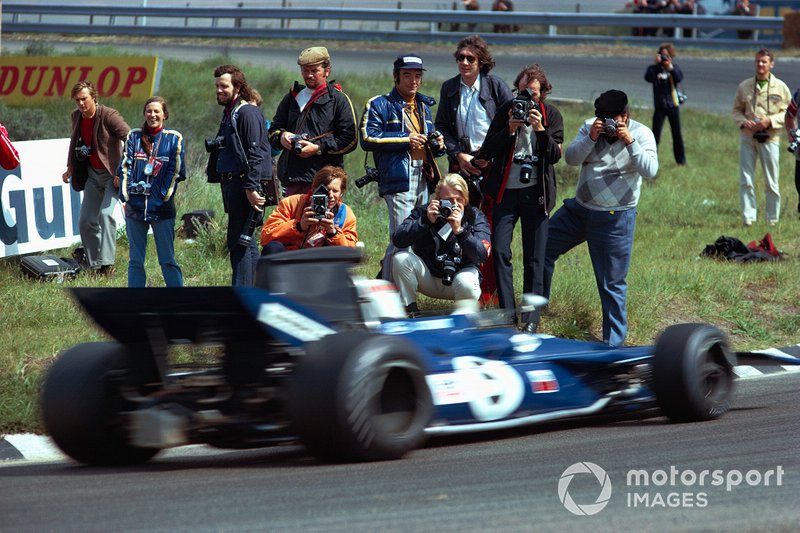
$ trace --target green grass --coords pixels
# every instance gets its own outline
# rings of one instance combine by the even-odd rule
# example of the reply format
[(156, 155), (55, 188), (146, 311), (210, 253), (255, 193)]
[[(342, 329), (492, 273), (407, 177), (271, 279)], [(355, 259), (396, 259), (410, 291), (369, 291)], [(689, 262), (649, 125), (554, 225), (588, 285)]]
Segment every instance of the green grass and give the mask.
[[(682, 119), (687, 147), (688, 166), (674, 165), (668, 127), (663, 134), (658, 177), (643, 185), (629, 283), (629, 344), (648, 344), (668, 324), (692, 321), (713, 322), (729, 333), (737, 350), (796, 344), (800, 320), (800, 272), (796, 258), (800, 234), (793, 181), (794, 161), (784, 149), (781, 164), (781, 189), (784, 199), (781, 225), (769, 229), (762, 221), (750, 229), (741, 228), (738, 195), (738, 133), (730, 118), (685, 108)], [(0, 433), (41, 430), (37, 412), (37, 396), (43, 372), (61, 350), (80, 342), (105, 339), (105, 335), (81, 314), (64, 289), (73, 285), (126, 286), (127, 242), (124, 236), (118, 240), (118, 274), (109, 280), (84, 277), (64, 284), (34, 283), (22, 277), (17, 256), (0, 260), (0, 315), (3, 321), (0, 344)], [(224, 244), (225, 219), (218, 186), (205, 183), (203, 139), (215, 134), (221, 113), (213, 94), (212, 68), (230, 60), (220, 57), (196, 64), (165, 60), (160, 94), (167, 98), (171, 111), (170, 126), (183, 132), (189, 144), (188, 159), (189, 179), (178, 189), (178, 214), (197, 209), (212, 209), (218, 214), (210, 228), (192, 243), (177, 238), (176, 252), (188, 286), (227, 285), (231, 271)], [(560, 259), (554, 276), (552, 302), (542, 321), (543, 332), (574, 338), (593, 339), (600, 336), (600, 307), (590, 261), (584, 245)], [(388, 239), (386, 209), (373, 184), (360, 190), (352, 186), (344, 198), (358, 216), (359, 237), (366, 245), (366, 262), (357, 270), (365, 276), (375, 276)], [(72, 102), (66, 101), (39, 107), (11, 108), (0, 102), (0, 115), (15, 139), (68, 137)], [(735, 236), (746, 242), (759, 239), (770, 229), (779, 248), (786, 252), (786, 260), (767, 264), (734, 264), (699, 258), (701, 250), (721, 235)], [(264, 95), (266, 115), (270, 116), (296, 76), (296, 72), (244, 66), (250, 82)], [(334, 71), (354, 103), (359, 118), (366, 99), (391, 88), (391, 78), (384, 72), (369, 77)], [(583, 119), (593, 113), (589, 105), (563, 104), (566, 143), (572, 140)], [(573, 195), (578, 170), (560, 163), (556, 166), (560, 198)], [(131, 125), (141, 124), (141, 104), (110, 100), (102, 102), (119, 109)], [(362, 176), (364, 156), (360, 149), (346, 157), (346, 169), (351, 177)], [(163, 285), (152, 242), (146, 266), (151, 285)], [(435, 96), (442, 81), (428, 71), (422, 91)], [(633, 118), (650, 125), (650, 111), (635, 109)], [(763, 175), (757, 177), (760, 213), (763, 217)], [(443, 308), (447, 302), (423, 300), (424, 307)], [(92, 51), (77, 49), (78, 54), (114, 54), (114, 50)], [(517, 293), (521, 290), (521, 268), (516, 269)], [(515, 258), (520, 258), (519, 235), (515, 236)], [(56, 250), (56, 255), (67, 255), (70, 250)], [(50, 154), (60, 160), (64, 154)]]

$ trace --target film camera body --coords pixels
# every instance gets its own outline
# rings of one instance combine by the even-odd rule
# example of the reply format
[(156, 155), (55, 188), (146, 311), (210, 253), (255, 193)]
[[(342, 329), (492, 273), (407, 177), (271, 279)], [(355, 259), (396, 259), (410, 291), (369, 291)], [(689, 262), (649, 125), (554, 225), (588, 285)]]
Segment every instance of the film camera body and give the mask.
[(318, 219), (324, 219), (326, 215), (328, 204), (328, 190), (324, 185), (320, 185), (313, 193), (311, 197), (311, 207), (314, 213), (314, 217)]
[(519, 179), (520, 183), (525, 184), (530, 183), (533, 172), (534, 165), (538, 163), (539, 159), (537, 155), (533, 154), (528, 154), (521, 156), (516, 156), (512, 159), (514, 163), (520, 165), (520, 170)]
[(224, 136), (216, 136), (218, 137), (205, 139), (204, 142), (205, 149), (208, 153), (212, 153), (226, 148), (226, 141)]
[(437, 217), (440, 218), (445, 219), (449, 218), (452, 213), (455, 206), (451, 201), (446, 199), (442, 199), (439, 205), (439, 209)]
[(445, 149), (443, 145), (438, 139), (442, 134), (437, 130), (429, 132), (427, 141), (430, 148), (432, 152), (437, 153), (441, 152)]
[(446, 286), (451, 286), (455, 275), (461, 263), (461, 246), (455, 241), (451, 251), (436, 254), (436, 260), (442, 264), (442, 284)]
[(355, 184), (358, 188), (362, 188), (369, 183), (374, 182), (378, 182), (380, 177), (378, 170), (374, 167), (369, 166), (365, 164), (365, 174), (355, 180)]
[(511, 108), (511, 118), (514, 120), (522, 120), (527, 126), (529, 123), (528, 117), (531, 109), (538, 109), (539, 107), (537, 102), (533, 98), (531, 89), (526, 89), (516, 95), (512, 101)]
[(309, 141), (310, 137), (308, 133), (304, 133), (300, 134), (296, 134), (289, 137), (292, 146), (292, 150), (296, 155), (302, 152), (303, 145), (302, 145), (301, 141)]
[(91, 146), (87, 146), (82, 139), (79, 139), (77, 144), (74, 149), (77, 160), (83, 162), (87, 161), (92, 153), (92, 149)]
[(612, 137), (617, 135), (617, 129), (618, 123), (615, 118), (607, 117), (609, 118), (604, 118), (604, 132), (606, 136)]
[(787, 147), (787, 150), (791, 153), (795, 153), (800, 145), (800, 129), (794, 129), (791, 133), (791, 141)]

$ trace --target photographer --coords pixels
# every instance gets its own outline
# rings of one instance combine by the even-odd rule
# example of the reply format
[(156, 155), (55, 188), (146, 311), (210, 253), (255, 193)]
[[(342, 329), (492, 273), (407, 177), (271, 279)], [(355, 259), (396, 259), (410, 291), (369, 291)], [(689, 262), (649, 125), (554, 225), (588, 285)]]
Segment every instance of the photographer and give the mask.
[(794, 181), (798, 197), (797, 209), (800, 213), (800, 132), (798, 129), (799, 125), (797, 120), (798, 108), (800, 105), (800, 87), (794, 93), (785, 115), (784, 121), (789, 143), (788, 150), (795, 155)]
[(170, 117), (166, 99), (155, 95), (145, 102), (143, 112), (145, 122), (141, 128), (135, 128), (130, 131), (126, 140), (123, 158), (117, 173), (120, 183), (122, 197), (125, 203), (126, 229), (129, 245), (128, 287), (146, 287), (145, 261), (148, 231), (152, 229), (159, 263), (167, 287), (183, 287), (182, 271), (175, 258), (174, 247), (176, 208), (174, 201), (177, 183), (186, 179), (184, 142), (180, 132), (164, 128), (164, 122)]
[(260, 94), (247, 83), (243, 72), (233, 65), (222, 65), (214, 70), (217, 103), (225, 109), (216, 138), (206, 140), (206, 149), (210, 154), (206, 171), (209, 183), (221, 183), (223, 201), (228, 220), (226, 239), (232, 267), (232, 285), (252, 286), (259, 253), (256, 239), (250, 239), (248, 246), (239, 244), (244, 227), (249, 226), (251, 209), (261, 213), (266, 200), (261, 194), (261, 182), (272, 178), (272, 158), (265, 125), (265, 118), (259, 107), (262, 102)]
[(113, 214), (119, 198), (119, 183), (116, 173), (122, 154), (122, 143), (131, 129), (117, 110), (97, 103), (97, 90), (89, 80), (79, 81), (72, 89), (71, 96), (77, 108), (71, 115), (72, 126), (66, 171), (61, 175), (64, 183), (72, 182), (73, 190), (84, 192), (78, 221), (84, 257), (75, 256), (89, 271), (106, 276), (113, 275), (116, 256), (116, 224)]
[(608, 90), (595, 99), (595, 116), (584, 122), (575, 138), (565, 151), (566, 164), (580, 168), (575, 197), (566, 199), (550, 220), (546, 249), (543, 296), (549, 299), (552, 277), (557, 259), (579, 244), (587, 243), (602, 307), (602, 328), (603, 342), (613, 346), (622, 346), (627, 333), (627, 275), (631, 259), (637, 210), (643, 177), (650, 178), (655, 176), (658, 170), (657, 148), (653, 134), (645, 125), (631, 119), (626, 94), (618, 90)]
[(395, 283), (408, 313), (412, 317), (419, 311), (416, 301), (417, 291), (433, 298), (477, 301), (481, 294), (479, 266), (487, 259), (490, 248), (490, 229), (484, 214), (478, 209), (468, 204), (468, 188), (464, 179), (458, 174), (448, 174), (438, 183), (433, 199), (426, 205), (416, 207), (393, 235), (393, 243), (399, 249), (412, 248), (398, 251), (393, 258), (393, 268)]
[(398, 226), (408, 217), (414, 207), (427, 203), (429, 194), (439, 181), (440, 173), (434, 158), (444, 154), (444, 140), (441, 134), (435, 130), (432, 120), (431, 108), (436, 100), (418, 92), (422, 84), (424, 70), (422, 57), (412, 54), (398, 56), (393, 65), (394, 88), (389, 94), (375, 96), (368, 101), (361, 122), (360, 134), (361, 146), (364, 151), (372, 152), (379, 178), (379, 193), (386, 201), (389, 212), (389, 231), (390, 241), (382, 262), (380, 277), (392, 282), (392, 258), (397, 249), (391, 239)]
[(653, 85), (654, 111), (653, 116), (652, 131), (658, 145), (659, 143), (665, 117), (669, 120), (673, 143), (673, 152), (675, 160), (678, 165), (685, 165), (686, 161), (683, 138), (682, 138), (679, 107), (682, 102), (679, 98), (678, 88), (683, 78), (683, 74), (679, 66), (674, 63), (675, 49), (672, 43), (662, 43), (659, 48), (655, 58), (654, 64), (648, 66), (644, 77), (646, 81)]
[(774, 56), (770, 50), (763, 48), (755, 54), (755, 76), (744, 80), (738, 86), (733, 105), (733, 117), (740, 130), (740, 202), (744, 227), (750, 227), (757, 219), (757, 203), (754, 180), (756, 159), (760, 157), (765, 178), (766, 218), (769, 226), (776, 226), (779, 220), (781, 200), (779, 186), (780, 132), (784, 124), (785, 113), (791, 100), (791, 92), (785, 83), (771, 74), (774, 64)]
[[(552, 88), (542, 68), (535, 63), (524, 68), (518, 75), (514, 83), (517, 96), (500, 107), (489, 129), (482, 150), (484, 156), (494, 159), (488, 179), (484, 185), (484, 209), (490, 209), (492, 214), (492, 256), (500, 306), (508, 312), (510, 320), (515, 323), (516, 317), (511, 246), (516, 222), (521, 219), (523, 258), (523, 293), (542, 294), (545, 245), (548, 232), (548, 216), (555, 204), (556, 188), (554, 165), (560, 160), (563, 140), (563, 119), (558, 109), (545, 101)], [(520, 327), (525, 332), (535, 332), (538, 327), (539, 315), (538, 310), (522, 315)]]
[(326, 47), (311, 47), (302, 51), (297, 60), (305, 85), (296, 82), (290, 92), (286, 94), (278, 106), (269, 128), (269, 140), (274, 149), (283, 151), (278, 163), (278, 176), (285, 190), (285, 196), (308, 192), (316, 171), (326, 165), (343, 166), (343, 156), (356, 148), (357, 140), (355, 112), (349, 98), (335, 82), (328, 80), (331, 70), (330, 56)]
[(323, 246), (344, 246), (355, 247), (358, 241), (355, 213), (341, 200), (347, 189), (347, 175), (342, 168), (328, 165), (316, 172), (309, 192), (294, 195), (284, 198), (266, 220), (261, 233), (262, 254), (273, 254), (281, 251)]

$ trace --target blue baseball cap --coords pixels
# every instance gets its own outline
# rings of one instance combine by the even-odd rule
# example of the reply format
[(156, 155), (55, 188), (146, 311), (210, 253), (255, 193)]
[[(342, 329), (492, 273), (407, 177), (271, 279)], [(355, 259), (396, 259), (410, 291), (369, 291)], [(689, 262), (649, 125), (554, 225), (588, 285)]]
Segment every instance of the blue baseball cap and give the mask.
[(405, 54), (398, 56), (394, 63), (394, 70), (405, 69), (409, 69), (426, 70), (423, 66), (423, 61), (421, 57), (415, 54)]

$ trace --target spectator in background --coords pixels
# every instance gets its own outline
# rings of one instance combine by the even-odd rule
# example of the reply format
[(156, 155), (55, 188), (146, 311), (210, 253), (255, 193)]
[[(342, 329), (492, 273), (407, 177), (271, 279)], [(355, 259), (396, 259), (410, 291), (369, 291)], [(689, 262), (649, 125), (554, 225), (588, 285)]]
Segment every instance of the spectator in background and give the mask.
[[(450, 173), (457, 173), (466, 178), (470, 192), (469, 204), (477, 207), (481, 206), (481, 182), (491, 168), (482, 160), (483, 169), (473, 161), (483, 143), (490, 124), (500, 106), (513, 98), (512, 92), (503, 80), (489, 73), (496, 64), (486, 42), (479, 35), (472, 35), (461, 40), (457, 45), (454, 55), (460, 73), (442, 85), (435, 122), (437, 130), (443, 135), (448, 156)], [(482, 263), (482, 300), (485, 304), (494, 300), (496, 289), (494, 272), (491, 259)], [(483, 211), (491, 225), (491, 210), (487, 204)]]
[(640, 196), (642, 179), (654, 177), (658, 170), (657, 148), (653, 134), (646, 126), (631, 119), (626, 94), (618, 90), (608, 90), (595, 99), (595, 116), (584, 122), (575, 138), (565, 151), (566, 164), (580, 168), (575, 197), (566, 199), (560, 209), (551, 218), (547, 240), (543, 295), (549, 299), (556, 259), (583, 242), (587, 243), (602, 307), (602, 341), (615, 347), (623, 344), (627, 333), (627, 275), (632, 254), (637, 208)]
[(800, 103), (800, 88), (795, 91), (785, 115), (784, 125), (788, 135), (789, 145), (789, 149), (794, 152), (795, 158), (795, 186), (798, 193), (798, 212), (800, 212), (800, 147), (796, 143), (800, 143), (800, 137), (796, 136), (798, 125), (797, 116)]
[[(516, 323), (516, 314), (512, 259), (512, 243), (515, 225), (521, 221), (523, 280), (523, 293), (543, 294), (543, 278), (549, 214), (555, 205), (556, 185), (554, 165), (561, 159), (563, 138), (563, 119), (559, 109), (545, 101), (552, 89), (544, 71), (537, 63), (522, 68), (514, 83), (518, 99), (506, 101), (498, 110), (488, 131), (482, 152), (493, 159), (491, 172), (484, 186), (485, 203), (492, 205), (492, 253), (500, 306), (507, 312), (510, 321)], [(539, 320), (539, 310), (523, 314), (519, 325), (522, 331), (529, 333), (537, 332)], [(525, 116), (515, 116), (512, 110), (521, 97), (527, 97)]]
[[(731, 14), (735, 16), (744, 16), (749, 17), (756, 16), (757, 7), (750, 2), (750, 0), (737, 0)], [(737, 31), (737, 37), (740, 39), (753, 39), (754, 35), (754, 30), (742, 29)]]
[(433, 199), (427, 205), (417, 206), (392, 235), (392, 240), (399, 250), (393, 257), (394, 279), (407, 312), (412, 317), (418, 313), (417, 298), (418, 292), (434, 298), (477, 301), (481, 293), (479, 267), (487, 259), (490, 246), (490, 232), (487, 220), (481, 211), (469, 205), (467, 184), (459, 174), (447, 174), (438, 182)]
[[(478, 0), (462, 0), (462, 3), (466, 11), (476, 11), (480, 10), (480, 6)], [(466, 27), (468, 32), (474, 32), (477, 26), (477, 23), (470, 23), (466, 25)], [(457, 32), (460, 28), (460, 24), (456, 23), (450, 25), (450, 31)], [(454, 2), (453, 8), (456, 9), (456, 5)]]
[[(513, 0), (494, 0), (492, 7), (492, 11), (505, 12), (510, 12), (514, 11)], [(519, 31), (519, 25), (503, 24), (495, 24), (492, 30), (496, 33), (510, 33)]]
[(686, 159), (681, 129), (678, 93), (677, 89), (683, 78), (682, 72), (679, 66), (673, 62), (676, 52), (672, 43), (662, 43), (659, 48), (653, 64), (647, 67), (644, 79), (653, 85), (654, 108), (652, 130), (657, 144), (659, 143), (665, 117), (669, 120), (673, 143), (673, 152), (676, 163), (680, 165), (686, 165)]
[(423, 79), (423, 60), (417, 54), (401, 54), (393, 63), (394, 89), (387, 94), (372, 97), (366, 104), (360, 127), (360, 139), (362, 150), (372, 152), (379, 178), (378, 182), (379, 194), (387, 203), (389, 218), (389, 242), (381, 266), (380, 278), (393, 282), (392, 273), (393, 256), (398, 251), (391, 239), (395, 231), (411, 213), (414, 208), (428, 202), (429, 193), (433, 191), (441, 176), (435, 158), (444, 154), (444, 140), (441, 134), (429, 139), (435, 131), (430, 108), (435, 104), (435, 99), (419, 92)]
[[(632, 12), (635, 14), (657, 14), (664, 13), (669, 4), (668, 0), (633, 0), (632, 5)], [(659, 27), (633, 27), (633, 36), (656, 36), (659, 30)]]
[(774, 66), (774, 55), (769, 49), (762, 48), (755, 55), (755, 76), (744, 80), (738, 86), (733, 105), (733, 117), (740, 130), (740, 199), (743, 222), (745, 226), (751, 226), (757, 219), (757, 206), (754, 181), (756, 159), (760, 157), (765, 178), (766, 216), (769, 225), (774, 226), (778, 223), (780, 211), (779, 170), (780, 151), (779, 146), (779, 135), (784, 125), (784, 120), (791, 98), (791, 93), (785, 83), (770, 73)]
[(272, 178), (272, 162), (271, 151), (265, 128), (266, 120), (260, 108), (262, 98), (258, 91), (249, 85), (243, 72), (233, 65), (221, 65), (214, 70), (216, 101), (224, 109), (215, 141), (219, 140), (210, 152), (206, 172), (209, 183), (221, 183), (223, 202), (228, 218), (226, 241), (232, 268), (232, 286), (253, 286), (256, 266), (259, 255), (257, 239), (251, 239), (247, 245), (240, 244), (239, 238), (249, 221), (251, 210), (261, 214), (266, 200), (261, 194), (261, 182)]
[(0, 122), (0, 167), (7, 170), (13, 170), (19, 165), (20, 161), (18, 153), (10, 141), (8, 132), (4, 125)]
[[(341, 200), (347, 189), (347, 175), (343, 169), (337, 166), (327, 165), (316, 172), (309, 192), (297, 194), (284, 198), (266, 220), (261, 232), (262, 256), (289, 250), (326, 246), (342, 246), (355, 247), (358, 241), (356, 217), (353, 211)], [(325, 212), (322, 216), (315, 212), (312, 202), (312, 197), (319, 187), (323, 187), (327, 197)]]
[[(273, 149), (283, 151), (279, 159), (277, 174), (284, 188), (286, 196), (308, 192), (316, 172), (325, 165), (344, 166), (343, 156), (356, 148), (357, 138), (355, 111), (349, 98), (334, 81), (328, 81), (331, 71), (330, 57), (327, 48), (319, 46), (305, 49), (300, 53), (297, 61), (305, 85), (295, 82), (291, 91), (280, 101), (269, 128), (269, 139)], [(301, 140), (292, 140), (298, 135), (306, 135)]]
[(119, 198), (119, 179), (116, 174), (122, 155), (122, 144), (131, 129), (117, 110), (97, 103), (97, 92), (92, 82), (83, 79), (72, 88), (71, 97), (78, 108), (71, 114), (72, 130), (68, 152), (67, 169), (61, 177), (66, 184), (72, 180), (72, 186), (75, 190), (84, 192), (80, 210), (79, 221), (82, 249), (75, 250), (74, 257), (86, 268), (99, 275), (113, 276), (116, 253), (116, 224), (113, 214)]
[(174, 245), (176, 209), (174, 199), (178, 182), (186, 179), (184, 144), (181, 132), (164, 128), (164, 123), (170, 117), (166, 100), (158, 95), (146, 100), (143, 111), (144, 121), (143, 127), (131, 129), (126, 140), (123, 157), (117, 175), (120, 180), (121, 195), (125, 203), (126, 225), (129, 247), (128, 287), (146, 287), (145, 261), (148, 235), (148, 231), (152, 229), (158, 259), (166, 287), (183, 287), (182, 271), (175, 258)]

